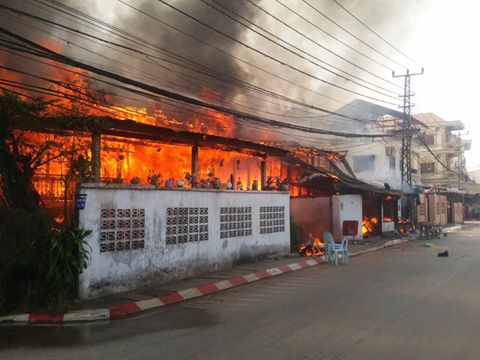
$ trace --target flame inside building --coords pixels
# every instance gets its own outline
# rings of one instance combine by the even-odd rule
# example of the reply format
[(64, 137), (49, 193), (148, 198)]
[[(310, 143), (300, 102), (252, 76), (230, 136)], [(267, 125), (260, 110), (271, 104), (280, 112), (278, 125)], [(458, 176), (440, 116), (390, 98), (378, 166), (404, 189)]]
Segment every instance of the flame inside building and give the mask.
[[(117, 136), (110, 134), (102, 135), (100, 149), (100, 181), (110, 183), (137, 184), (146, 185), (209, 188), (215, 184), (220, 188), (228, 188), (228, 182), (233, 190), (262, 190), (262, 166), (265, 178), (264, 182), (266, 189), (273, 189), (288, 177), (288, 166), (277, 157), (235, 146), (230, 146), (228, 142), (238, 140), (222, 137), (224, 147), (212, 141), (206, 145), (194, 146), (191, 141), (177, 141), (164, 136), (158, 139), (154, 137), (129, 136), (127, 131), (127, 135)], [(49, 150), (48, 156), (54, 159), (38, 169), (35, 178), (35, 186), (44, 200), (63, 200), (65, 189), (64, 180), (70, 169), (70, 164), (74, 156), (57, 156), (64, 149), (74, 149), (75, 157), (80, 155), (87, 159), (92, 159), (92, 139), (90, 133), (78, 134), (27, 133), (31, 144), (50, 142), (56, 145)], [(123, 120), (113, 119), (119, 124), (123, 123), (129, 126), (146, 125), (153, 131), (165, 129), (174, 134), (195, 135), (202, 140), (209, 134), (221, 133), (221, 128), (228, 128), (227, 134), (233, 133), (234, 127), (229, 121), (228, 117), (217, 116), (216, 120), (207, 124), (197, 118), (187, 126), (187, 130), (170, 130), (178, 127), (177, 121), (164, 116), (160, 119), (162, 124), (166, 123), (169, 127), (158, 127), (149, 115), (140, 116), (142, 108), (136, 112), (135, 123), (128, 119)], [(196, 147), (196, 162), (194, 170), (192, 150)], [(133, 111), (131, 107), (122, 108), (129, 113)], [(191, 176), (195, 170), (195, 182)]]
[(362, 232), (363, 238), (367, 238), (374, 230), (375, 227), (379, 222), (378, 218), (374, 217), (369, 218), (365, 216), (364, 216), (362, 220)]
[[(183, 183), (182, 187), (191, 187), (192, 183), (188, 180), (192, 170), (192, 148), (188, 146), (140, 141), (110, 137), (106, 137), (102, 142), (101, 153), (101, 181), (106, 182), (127, 184), (131, 183), (164, 186), (170, 178), (174, 186)], [(199, 187), (206, 187), (208, 182), (211, 178), (219, 178), (222, 188), (233, 178), (232, 188), (239, 190), (248, 190), (256, 188), (254, 183), (258, 184), (257, 190), (261, 190), (261, 158), (252, 156), (238, 152), (199, 148), (198, 177)], [(35, 180), (37, 190), (43, 198), (52, 199), (62, 198), (64, 190), (62, 179), (70, 169), (69, 158), (65, 156), (51, 161), (39, 169), (36, 175)], [(286, 165), (276, 158), (266, 158), (266, 172), (268, 177), (275, 178), (285, 178), (287, 172)], [(75, 140), (70, 137), (61, 137), (54, 135), (35, 134), (34, 139), (41, 141), (49, 140), (59, 144), (71, 145)], [(86, 159), (91, 159), (91, 151), (88, 137), (77, 141), (80, 151)]]

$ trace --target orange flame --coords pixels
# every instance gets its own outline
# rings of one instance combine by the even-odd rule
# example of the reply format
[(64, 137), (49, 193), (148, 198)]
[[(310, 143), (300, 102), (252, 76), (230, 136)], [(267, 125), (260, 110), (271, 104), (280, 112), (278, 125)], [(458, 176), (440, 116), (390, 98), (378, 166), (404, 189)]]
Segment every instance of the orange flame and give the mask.
[(373, 231), (375, 227), (375, 225), (379, 222), (378, 218), (374, 217), (369, 218), (365, 216), (364, 216), (362, 220), (362, 234), (364, 238), (368, 237)]
[[(103, 136), (102, 140), (101, 157), (101, 177), (107, 182), (129, 183), (134, 181), (143, 184), (165, 185), (167, 179), (172, 179), (173, 184), (184, 182), (184, 186), (191, 186), (191, 147), (184, 145), (163, 144), (137, 140)], [(187, 118), (183, 115), (170, 115), (177, 114), (175, 109), (168, 112), (162, 108), (137, 107), (120, 103), (111, 96), (104, 96), (104, 100), (81, 108), (81, 115), (102, 116), (108, 115), (119, 120), (132, 120), (149, 125), (160, 126), (234, 138), (237, 130), (232, 116), (207, 109), (199, 110)], [(216, 177), (223, 188), (233, 176), (233, 188), (245, 190), (256, 188), (261, 191), (260, 177), (260, 159), (237, 152), (200, 148), (199, 153), (199, 169), (198, 180), (201, 186), (209, 187)], [(41, 195), (57, 198), (62, 198), (64, 190), (63, 178), (69, 170), (70, 164), (64, 156), (41, 167), (36, 175), (35, 184)], [(73, 96), (81, 96), (81, 91), (89, 91), (81, 87), (85, 80), (82, 75), (89, 72), (81, 72), (74, 74), (59, 69), (46, 66), (41, 70), (53, 72), (51, 78), (62, 79), (64, 83), (72, 85), (71, 89), (55, 86), (58, 90)], [(69, 149), (75, 141), (84, 143), (80, 150), (86, 159), (91, 158), (89, 138), (40, 134), (31, 135), (32, 143), (40, 144), (52, 139), (64, 149)], [(40, 95), (46, 100), (56, 100), (56, 106), (49, 106), (44, 115), (61, 115), (67, 109), (82, 106), (82, 102), (46, 95)], [(267, 176), (284, 179), (288, 169), (277, 158), (267, 158)], [(16, 73), (0, 69), (0, 77), (27, 84), (32, 83), (32, 79)], [(220, 101), (222, 94), (211, 89), (205, 88), (200, 92), (199, 97), (210, 102)], [(43, 45), (61, 53), (63, 43), (42, 41)], [(7, 66), (9, 59), (0, 56), (0, 64)], [(49, 156), (55, 157), (54, 148)], [(31, 93), (32, 96), (39, 96), (38, 93)]]
[(310, 234), (307, 243), (302, 243), (299, 247), (299, 251), (303, 256), (310, 257), (314, 256), (318, 257), (324, 255), (325, 251), (325, 244), (321, 238)]

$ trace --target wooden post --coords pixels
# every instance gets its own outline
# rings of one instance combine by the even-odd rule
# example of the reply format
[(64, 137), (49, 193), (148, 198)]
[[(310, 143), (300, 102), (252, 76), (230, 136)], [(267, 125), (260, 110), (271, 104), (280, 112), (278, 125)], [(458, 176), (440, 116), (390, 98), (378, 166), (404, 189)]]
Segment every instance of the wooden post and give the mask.
[(266, 182), (266, 173), (267, 169), (266, 164), (266, 160), (263, 160), (262, 159), (260, 168), (261, 172), (261, 187), (262, 191), (264, 190), (267, 185)]
[(92, 168), (94, 180), (96, 182), (100, 182), (101, 170), (101, 134), (97, 132), (93, 132), (92, 135), (91, 142), (92, 164)]
[(199, 149), (197, 144), (196, 144), (192, 147), (191, 158), (191, 167), (192, 183), (192, 187), (196, 187), (198, 183), (199, 169)]
[(287, 181), (289, 185), (292, 183), (292, 170), (291, 165), (287, 165)]

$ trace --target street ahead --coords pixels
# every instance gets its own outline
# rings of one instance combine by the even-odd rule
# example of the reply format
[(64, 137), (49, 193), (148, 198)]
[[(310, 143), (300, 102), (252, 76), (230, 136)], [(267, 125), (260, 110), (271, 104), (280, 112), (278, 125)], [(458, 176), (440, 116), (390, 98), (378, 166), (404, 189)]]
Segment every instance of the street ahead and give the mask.
[[(421, 247), (422, 242), (417, 241), (354, 258), (349, 266), (322, 266), (281, 276), (166, 308), (140, 316), (111, 323), (68, 326), (64, 327), (44, 326), (9, 326), (0, 328), (0, 359), (7, 359), (224, 359), (480, 359), (480, 227), (471, 227), (466, 230), (435, 241), (435, 248)], [(450, 251), (450, 258), (440, 258), (435, 255), (446, 248)]]

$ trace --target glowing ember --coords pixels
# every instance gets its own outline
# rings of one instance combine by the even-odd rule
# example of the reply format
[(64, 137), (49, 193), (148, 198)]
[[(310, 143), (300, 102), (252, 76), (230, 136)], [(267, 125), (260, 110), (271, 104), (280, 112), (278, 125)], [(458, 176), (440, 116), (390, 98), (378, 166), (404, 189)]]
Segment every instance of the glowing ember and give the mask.
[(304, 243), (300, 244), (299, 249), (299, 253), (304, 256), (309, 257), (315, 256), (318, 257), (324, 255), (325, 251), (325, 244), (320, 237), (313, 236), (311, 233), (308, 240)]
[(405, 234), (409, 232), (411, 229), (412, 228), (409, 220), (407, 219), (400, 219), (398, 222), (398, 229), (401, 234)]

